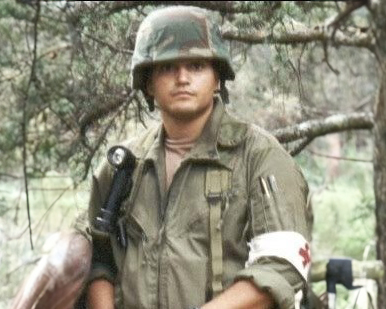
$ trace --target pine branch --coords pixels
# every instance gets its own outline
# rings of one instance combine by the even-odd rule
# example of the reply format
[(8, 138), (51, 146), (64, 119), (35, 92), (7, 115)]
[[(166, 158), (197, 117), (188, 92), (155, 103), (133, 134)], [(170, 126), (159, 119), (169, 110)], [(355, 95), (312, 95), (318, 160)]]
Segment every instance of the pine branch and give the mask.
[(363, 0), (365, 1), (351, 1), (346, 3), (346, 8), (342, 11), (336, 16), (334, 18), (328, 25), (329, 27), (338, 28), (340, 24), (344, 22), (351, 14), (353, 12), (358, 9), (367, 4), (367, 0)]
[(373, 163), (373, 160), (365, 159), (360, 159), (348, 157), (334, 156), (320, 153), (310, 150), (307, 151), (309, 152), (313, 155), (326, 158), (338, 160), (347, 161), (357, 162), (368, 163)]
[[(111, 118), (111, 119), (105, 128), (103, 132), (98, 138), (93, 148), (89, 147), (89, 154), (84, 163), (85, 167), (82, 179), (80, 180), (84, 181), (87, 177), (89, 170), (91, 166), (92, 159), (97, 151), (105, 140), (107, 134), (111, 128), (114, 124), (117, 117), (122, 111), (125, 106), (126, 105), (121, 105), (115, 113)], [(132, 96), (128, 102), (129, 105), (132, 98)]]
[(330, 43), (336, 46), (352, 46), (364, 48), (373, 49), (374, 45), (374, 39), (370, 34), (364, 33), (358, 33), (348, 36), (338, 29), (333, 39), (332, 38), (332, 31), (322, 27), (313, 29), (306, 29), (290, 31), (274, 32), (255, 31), (250, 33), (243, 33), (228, 29), (223, 32), (224, 39), (251, 44), (284, 44), (286, 45), (310, 43), (311, 42)]
[(329, 134), (351, 130), (371, 130), (374, 125), (374, 117), (372, 113), (353, 113), (348, 115), (342, 114), (332, 116), (319, 120), (311, 120), (292, 126), (274, 131), (273, 133), (280, 143), (287, 143), (306, 138), (311, 139)]
[(135, 91), (132, 91), (127, 97), (121, 98), (107, 102), (106, 102), (98, 108), (94, 108), (93, 110), (86, 114), (80, 119), (79, 123), (79, 127), (80, 135), (83, 136), (85, 135), (87, 128), (98, 120), (114, 112), (127, 102), (130, 103), (133, 99), (135, 95)]
[[(242, 13), (246, 14), (255, 12), (251, 6), (245, 5), (241, 5), (234, 1), (113, 1), (115, 2), (110, 2), (109, 9), (110, 14), (119, 12), (123, 10), (129, 10), (145, 6), (177, 5), (188, 6), (194, 6), (203, 8), (209, 10), (218, 12), (223, 15), (226, 14), (233, 14)], [(280, 2), (271, 7), (272, 10), (280, 6)]]
[(304, 138), (294, 144), (288, 152), (289, 152), (291, 156), (295, 156), (297, 155), (305, 148), (315, 139), (313, 138)]
[(82, 33), (84, 36), (96, 42), (109, 48), (109, 50), (113, 53), (119, 53), (126, 54), (131, 56), (133, 53), (133, 51), (132, 50), (128, 50), (122, 49), (117, 48), (111, 44), (96, 37), (87, 33)]
[(3, 178), (19, 179), (20, 177), (16, 175), (5, 173), (0, 173), (0, 178), (1, 178), (5, 177)]

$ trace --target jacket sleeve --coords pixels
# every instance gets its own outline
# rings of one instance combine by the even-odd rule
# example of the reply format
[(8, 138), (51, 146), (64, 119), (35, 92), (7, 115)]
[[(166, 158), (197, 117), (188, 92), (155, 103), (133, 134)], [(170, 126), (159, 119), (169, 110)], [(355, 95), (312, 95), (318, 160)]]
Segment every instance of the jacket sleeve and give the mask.
[(307, 208), (308, 186), (300, 170), (291, 157), (276, 141), (271, 141), (271, 146), (252, 154), (249, 164), (249, 205), (252, 230), (252, 236), (249, 244), (249, 257), (245, 268), (237, 274), (236, 280), (247, 279), (252, 280), (257, 287), (270, 293), (278, 306), (282, 309), (295, 308), (295, 294), (305, 287), (310, 265), (310, 231), (307, 218)]
[(93, 174), (91, 192), (88, 210), (88, 220), (89, 226), (88, 231), (91, 237), (93, 250), (90, 274), (88, 282), (90, 283), (94, 280), (99, 279), (104, 279), (109, 281), (114, 284), (117, 271), (113, 256), (113, 252), (111, 247), (110, 236), (106, 233), (97, 230), (94, 226), (94, 222), (106, 200), (110, 189), (113, 175), (112, 169), (106, 161), (100, 167), (95, 176)]

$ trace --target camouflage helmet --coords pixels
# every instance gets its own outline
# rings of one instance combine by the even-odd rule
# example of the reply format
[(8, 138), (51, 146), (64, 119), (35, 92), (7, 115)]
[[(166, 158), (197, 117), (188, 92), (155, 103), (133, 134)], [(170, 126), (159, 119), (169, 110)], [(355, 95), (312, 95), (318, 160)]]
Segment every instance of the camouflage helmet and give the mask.
[(155, 63), (178, 59), (202, 58), (215, 60), (216, 66), (222, 81), (234, 79), (235, 74), (231, 66), (230, 56), (224, 43), (217, 25), (213, 24), (208, 17), (205, 10), (196, 7), (180, 6), (172, 6), (166, 8), (160, 9), (153, 12), (146, 17), (140, 26), (138, 32), (131, 66), (132, 82), (133, 89), (145, 90), (148, 76), (148, 68)]

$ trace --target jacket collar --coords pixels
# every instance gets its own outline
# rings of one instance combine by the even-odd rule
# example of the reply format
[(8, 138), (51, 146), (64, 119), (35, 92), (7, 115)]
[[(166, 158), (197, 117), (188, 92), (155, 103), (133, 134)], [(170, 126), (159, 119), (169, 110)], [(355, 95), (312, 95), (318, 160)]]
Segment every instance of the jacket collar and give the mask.
[[(193, 147), (184, 160), (198, 161), (203, 163), (208, 162), (213, 162), (231, 169), (230, 156), (226, 153), (240, 145), (246, 139), (247, 124), (240, 122), (227, 113), (222, 101), (216, 102), (211, 116), (205, 126), (201, 135)], [(133, 151), (138, 158), (143, 158), (147, 161), (157, 162), (163, 155), (163, 149), (164, 131), (161, 124), (156, 131), (152, 131), (145, 139), (141, 146)]]

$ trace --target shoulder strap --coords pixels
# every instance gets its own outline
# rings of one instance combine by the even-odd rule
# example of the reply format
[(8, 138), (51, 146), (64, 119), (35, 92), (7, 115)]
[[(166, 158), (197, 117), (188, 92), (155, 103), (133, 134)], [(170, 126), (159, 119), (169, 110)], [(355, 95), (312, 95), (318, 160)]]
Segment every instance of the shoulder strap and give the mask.
[(222, 283), (223, 267), (222, 230), (222, 207), (228, 208), (228, 198), (231, 187), (231, 172), (227, 170), (217, 168), (213, 169), (209, 167), (206, 172), (205, 191), (206, 197), (209, 205), (210, 245), (212, 280), (211, 288), (212, 288), (213, 297), (219, 294), (223, 289)]
[(129, 214), (133, 205), (135, 197), (136, 197), (141, 181), (145, 164), (145, 160), (144, 158), (150, 150), (151, 147), (154, 141), (154, 136), (155, 132), (151, 131), (145, 136), (145, 137), (141, 143), (141, 145), (143, 152), (143, 157), (138, 160), (136, 169), (135, 170), (133, 176), (133, 186), (132, 191), (130, 195), (129, 200), (130, 209), (128, 209), (127, 214)]

